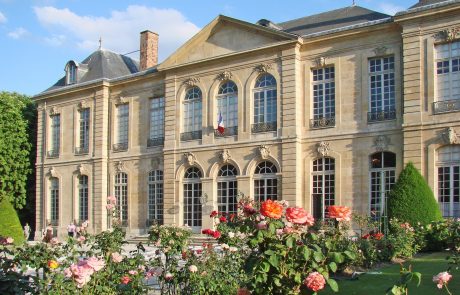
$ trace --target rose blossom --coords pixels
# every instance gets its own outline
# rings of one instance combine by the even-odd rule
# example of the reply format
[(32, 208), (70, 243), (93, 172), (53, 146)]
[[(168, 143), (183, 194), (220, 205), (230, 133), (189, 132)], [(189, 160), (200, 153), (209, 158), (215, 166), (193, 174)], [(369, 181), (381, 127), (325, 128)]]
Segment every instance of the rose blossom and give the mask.
[(262, 230), (267, 228), (267, 224), (266, 221), (262, 221), (258, 223), (257, 222), (256, 227), (257, 229)]
[(315, 292), (324, 288), (325, 284), (326, 283), (324, 278), (321, 274), (317, 272), (312, 272), (314, 273), (309, 274), (307, 278), (304, 281), (304, 285), (311, 290)]
[(228, 250), (229, 249), (229, 245), (224, 243), (222, 245), (221, 243), (221, 248), (224, 250)]
[(311, 226), (314, 224), (314, 220), (313, 216), (308, 213), (305, 209), (298, 207), (290, 207), (286, 209), (286, 219), (291, 222), (297, 224), (305, 224), (309, 226)]
[(87, 219), (86, 221), (82, 223), (81, 227), (83, 228), (87, 228), (89, 224), (89, 222)]
[(164, 277), (166, 281), (167, 280), (171, 280), (173, 278), (173, 274), (172, 274), (168, 272), (169, 273), (166, 273)]
[(51, 239), (50, 242), (51, 245), (58, 245), (60, 243), (58, 239), (58, 238), (55, 237)]
[(219, 219), (220, 222), (222, 223), (226, 223), (227, 222), (227, 218), (225, 216), (221, 216)]
[(433, 276), (433, 282), (437, 283), (437, 287), (440, 289), (442, 289), (444, 284), (447, 284), (448, 282), (452, 277), (448, 272), (442, 272), (435, 276)]
[(135, 270), (130, 270), (127, 272), (131, 275), (136, 275), (139, 273)]
[(14, 241), (15, 240), (11, 237), (7, 237), (6, 239), (6, 243), (8, 244), (12, 244)]
[(329, 218), (333, 218), (337, 220), (338, 221), (350, 221), (351, 219), (351, 209), (345, 206), (329, 206), (328, 208)]
[(218, 215), (218, 212), (214, 210), (214, 211), (211, 212), (210, 217), (212, 218)]
[(217, 239), (221, 237), (221, 233), (220, 232), (216, 230), (216, 232), (215, 230), (212, 234), (213, 238)]
[(99, 259), (95, 257), (91, 257), (86, 260), (86, 262), (87, 264), (97, 272), (98, 271), (105, 267), (105, 262), (103, 259)]
[(59, 265), (59, 263), (57, 261), (53, 260), (49, 260), (47, 264), (50, 269), (56, 269)]
[(127, 284), (131, 281), (130, 277), (128, 276), (123, 276), (121, 279), (121, 283), (126, 285)]
[(372, 237), (377, 240), (381, 240), (384, 236), (384, 234), (380, 232), (373, 234)]
[(280, 219), (282, 215), (283, 211), (283, 206), (277, 202), (269, 199), (269, 200), (264, 201), (261, 205), (260, 212), (263, 216), (275, 219)]
[(251, 294), (249, 290), (246, 288), (240, 288), (239, 290), (238, 288), (237, 295), (249, 295)]
[(234, 238), (235, 237), (235, 233), (233, 232), (228, 232), (228, 233), (229, 238)]
[(190, 265), (188, 269), (189, 269), (190, 272), (194, 273), (198, 271), (198, 270), (197, 266), (193, 265)]
[(113, 204), (107, 204), (106, 206), (107, 210), (111, 210), (114, 209), (115, 205)]
[(71, 270), (69, 269), (71, 268), (66, 268), (65, 270), (64, 268), (64, 273), (65, 277), (69, 278), (72, 277), (73, 274)]
[(118, 263), (122, 261), (123, 260), (123, 256), (117, 252), (115, 252), (111, 254), (112, 261), (116, 263)]
[(117, 200), (115, 196), (108, 196), (107, 199), (107, 201), (111, 204), (115, 205), (117, 202)]
[(230, 248), (229, 246), (229, 251), (232, 252), (237, 252), (238, 250), (238, 248), (233, 246), (231, 246)]
[(85, 236), (79, 236), (77, 239), (77, 241), (81, 243), (85, 241), (86, 240)]

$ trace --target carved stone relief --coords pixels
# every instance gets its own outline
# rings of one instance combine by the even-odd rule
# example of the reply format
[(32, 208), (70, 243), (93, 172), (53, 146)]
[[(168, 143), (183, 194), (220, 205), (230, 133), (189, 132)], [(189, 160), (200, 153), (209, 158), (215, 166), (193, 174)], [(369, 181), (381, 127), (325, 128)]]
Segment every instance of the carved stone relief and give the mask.
[(189, 152), (185, 153), (184, 152), (185, 162), (185, 163), (191, 166), (193, 166), (196, 162), (196, 157), (193, 153)]
[(119, 161), (115, 162), (115, 168), (116, 172), (120, 172), (124, 170), (125, 166), (124, 168), (124, 162), (122, 161)]
[(59, 111), (57, 107), (53, 106), (54, 107), (51, 107), (50, 111), (50, 115), (52, 116), (60, 114), (59, 113)]
[(57, 177), (57, 173), (54, 167), (52, 167), (49, 169), (49, 173), (51, 177)]
[(437, 42), (451, 42), (455, 40), (460, 38), (460, 27), (456, 27), (452, 28), (449, 28), (441, 31), (437, 33), (433, 36)]
[(115, 100), (115, 105), (119, 105), (128, 103), (129, 102), (129, 98), (124, 96), (120, 96), (122, 95), (118, 96)]
[(374, 145), (377, 151), (383, 151), (388, 149), (388, 145), (390, 144), (390, 138), (386, 136), (382, 135), (378, 136), (377, 136), (374, 141)]
[(231, 158), (231, 156), (228, 149), (225, 149), (221, 151), (220, 156), (221, 159), (223, 163), (227, 163)]
[(78, 110), (80, 111), (89, 107), (89, 103), (85, 100), (81, 101), (80, 101), (77, 106)]
[(256, 71), (260, 73), (265, 73), (269, 71), (271, 68), (272, 70), (272, 65), (270, 64), (259, 64), (261, 65), (257, 65), (254, 69)]
[(321, 142), (317, 144), (317, 150), (318, 154), (322, 157), (328, 156), (328, 155), (331, 150), (329, 142), (327, 142), (321, 141)]
[(445, 144), (459, 144), (460, 142), (458, 136), (456, 132), (453, 127), (447, 127), (442, 134), (442, 138)]
[(79, 175), (87, 174), (87, 170), (83, 164), (79, 164), (77, 168), (77, 171)]
[(216, 79), (222, 82), (222, 81), (226, 81), (231, 79), (232, 77), (232, 73), (229, 71), (225, 71), (217, 75)]
[(387, 54), (388, 48), (385, 46), (382, 46), (378, 47), (374, 49), (373, 50), (374, 54), (377, 56), (381, 56)]
[(199, 84), (200, 79), (197, 77), (193, 77), (186, 79), (183, 83), (188, 86), (190, 87), (195, 86), (196, 86), (198, 82)]
[(261, 145), (260, 147), (259, 145), (259, 154), (262, 159), (268, 159), (270, 155), (270, 150), (269, 146), (265, 145)]
[(322, 56), (320, 57), (315, 58), (315, 61), (316, 67), (324, 67), (326, 64), (326, 57)]

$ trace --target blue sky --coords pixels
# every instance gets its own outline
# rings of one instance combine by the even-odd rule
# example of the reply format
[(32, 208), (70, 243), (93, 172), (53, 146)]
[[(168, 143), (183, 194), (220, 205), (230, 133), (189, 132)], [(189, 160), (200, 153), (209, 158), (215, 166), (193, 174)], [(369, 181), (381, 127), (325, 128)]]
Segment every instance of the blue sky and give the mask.
[[(138, 0), (134, 1), (96, 0), (0, 0), (0, 91), (15, 91), (23, 94), (34, 95), (44, 90), (56, 82), (64, 73), (64, 67), (68, 60), (81, 61), (97, 48), (99, 37), (102, 37), (102, 47), (120, 53), (126, 53), (137, 50), (139, 46), (139, 32), (147, 29), (159, 33), (160, 43), (159, 47), (160, 62), (217, 16), (221, 14), (251, 22), (264, 18), (277, 22), (281, 22), (351, 5), (353, 0), (322, 0), (318, 1), (306, 0), (194, 0)], [(417, 2), (417, 0), (356, 0), (357, 5), (392, 15), (397, 11), (406, 9)], [(138, 59), (138, 53), (129, 56)]]

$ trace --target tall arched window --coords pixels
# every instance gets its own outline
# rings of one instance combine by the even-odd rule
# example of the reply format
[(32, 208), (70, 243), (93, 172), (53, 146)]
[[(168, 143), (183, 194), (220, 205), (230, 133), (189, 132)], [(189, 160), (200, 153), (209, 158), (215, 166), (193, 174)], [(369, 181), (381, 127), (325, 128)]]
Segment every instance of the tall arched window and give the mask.
[(70, 61), (67, 63), (66, 70), (66, 84), (68, 85), (73, 84), (77, 82), (77, 66), (74, 61)]
[(269, 199), (273, 200), (277, 200), (277, 185), (278, 185), (276, 176), (277, 170), (276, 166), (270, 161), (263, 161), (257, 165), (255, 170), (254, 181), (254, 195), (255, 201), (261, 202)]
[(396, 177), (396, 154), (389, 152), (377, 152), (370, 156), (370, 211), (371, 217), (378, 218), (382, 216), (387, 216), (387, 203), (388, 195), (395, 183)]
[(59, 219), (59, 193), (60, 195), (59, 188), (59, 179), (55, 177), (51, 177), (50, 180), (50, 219), (52, 224), (54, 225), (58, 225)]
[(183, 183), (184, 205), (184, 224), (192, 227), (201, 227), (202, 223), (202, 205), (201, 201), (202, 193), (202, 187), (201, 180), (202, 174), (200, 170), (196, 167), (191, 167), (186, 170), (184, 177)]
[(460, 218), (460, 145), (450, 145), (441, 148), (438, 150), (437, 169), (438, 170), (437, 177), (437, 189), (439, 206), (444, 217), (451, 217)]
[(84, 221), (88, 220), (88, 176), (82, 174), (79, 178), (78, 192), (79, 196), (79, 218), (80, 222), (84, 222)]
[(128, 220), (128, 176), (125, 172), (120, 172), (116, 174), (115, 179), (115, 196), (117, 199), (117, 208), (120, 215), (120, 219), (122, 223), (122, 225), (127, 226)]
[(236, 168), (231, 165), (225, 165), (221, 167), (218, 173), (217, 191), (218, 193), (218, 211), (228, 213), (237, 213), (237, 192), (238, 190), (236, 177), (238, 173)]
[(335, 204), (335, 158), (325, 157), (324, 158), (320, 158), (313, 161), (312, 184), (313, 185), (312, 190), (312, 202), (313, 216), (317, 219), (321, 219), (327, 217), (326, 210), (327, 212), (327, 207)]
[(151, 224), (155, 223), (159, 224), (163, 224), (164, 220), (163, 213), (163, 171), (159, 170), (154, 170), (149, 173), (148, 182), (148, 223)]
[(260, 132), (271, 131), (276, 130), (277, 122), (277, 90), (276, 79), (272, 75), (268, 74), (263, 74), (257, 78), (255, 85), (254, 92), (254, 123), (252, 126), (252, 132)]
[[(233, 135), (237, 134), (238, 118), (238, 90), (236, 84), (232, 81), (226, 81), (221, 84), (219, 88), (217, 99), (217, 106), (218, 118), (221, 114), (225, 129), (223, 136), (228, 135)], [(222, 135), (218, 132), (215, 132), (217, 136)]]
[(195, 86), (187, 90), (184, 100), (183, 105), (184, 114), (183, 119), (183, 132), (181, 135), (181, 140), (185, 140), (200, 139), (202, 135), (202, 94), (201, 89)]

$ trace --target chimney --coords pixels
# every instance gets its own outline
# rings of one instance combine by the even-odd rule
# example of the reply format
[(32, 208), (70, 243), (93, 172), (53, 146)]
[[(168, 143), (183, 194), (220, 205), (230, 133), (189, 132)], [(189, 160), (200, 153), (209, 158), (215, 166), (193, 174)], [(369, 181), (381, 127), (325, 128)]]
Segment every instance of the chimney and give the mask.
[(158, 34), (147, 30), (140, 33), (140, 71), (142, 71), (157, 65), (158, 61)]

